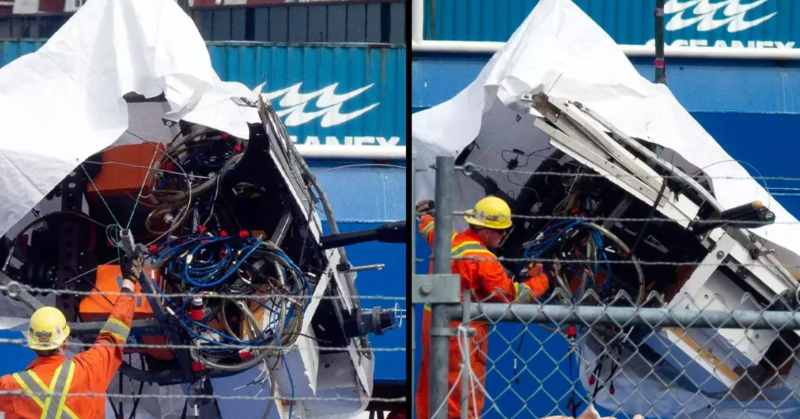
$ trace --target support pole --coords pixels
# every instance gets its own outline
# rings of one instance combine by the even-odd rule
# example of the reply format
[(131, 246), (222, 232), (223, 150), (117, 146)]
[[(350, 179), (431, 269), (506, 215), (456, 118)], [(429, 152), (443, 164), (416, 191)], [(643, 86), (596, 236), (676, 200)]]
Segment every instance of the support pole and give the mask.
[(655, 83), (667, 85), (666, 78), (665, 48), (664, 25), (664, 12), (665, 0), (656, 0), (655, 23), (655, 37), (656, 57), (654, 62), (655, 70)]
[[(431, 419), (446, 419), (448, 412), (447, 404), (448, 384), (449, 349), (449, 329), (450, 317), (448, 313), (448, 305), (440, 304), (431, 304), (431, 324), (430, 397), (429, 402)], [(435, 184), (436, 220), (434, 228), (433, 263), (434, 274), (449, 274), (451, 270), (451, 252), (452, 212), (452, 189), (455, 177), (453, 157), (436, 157), (436, 179)]]
[[(470, 392), (469, 383), (470, 376), (469, 363), (471, 358), (470, 347), (470, 339), (467, 339), (466, 348), (467, 356), (462, 359), (461, 397), (461, 419), (468, 419), (469, 415), (469, 396)], [(469, 327), (470, 323), (470, 309), (471, 295), (469, 289), (463, 289), (462, 310), (462, 327)], [(463, 339), (460, 335), (458, 338)]]
[[(472, 319), (491, 322), (572, 324), (581, 325), (604, 325), (621, 327), (638, 326), (655, 329), (667, 327), (723, 329), (727, 328), (765, 330), (800, 330), (800, 312), (743, 310), (728, 311), (724, 310), (694, 310), (686, 309), (586, 306), (550, 305), (527, 305), (492, 303), (482, 303), (472, 307), (469, 314)], [(456, 316), (463, 315), (460, 306), (447, 307), (445, 315)]]

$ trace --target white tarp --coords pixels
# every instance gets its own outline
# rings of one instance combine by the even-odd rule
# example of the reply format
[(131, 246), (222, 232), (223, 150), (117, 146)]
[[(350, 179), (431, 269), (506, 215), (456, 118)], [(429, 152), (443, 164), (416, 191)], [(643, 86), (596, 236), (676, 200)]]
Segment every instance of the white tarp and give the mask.
[[(181, 119), (219, 129), (243, 138), (250, 136), (246, 122), (258, 122), (258, 116), (254, 108), (234, 106), (232, 97), (244, 97), (253, 102), (261, 88), (251, 91), (240, 83), (222, 82), (213, 70), (207, 48), (194, 23), (172, 0), (105, 0), (88, 2), (37, 52), (23, 56), (0, 69), (0, 180), (0, 235), (8, 231), (30, 211), (56, 185), (83, 160), (110, 145), (137, 142), (141, 136), (153, 141), (168, 141), (171, 137), (160, 118)], [(136, 418), (179, 418), (184, 401), (173, 397), (164, 399), (149, 398), (139, 403)], [(0, 297), (0, 329), (24, 330), (31, 312), (25, 306), (7, 297)], [(164, 94), (167, 103), (126, 104), (122, 96), (132, 92), (151, 98)], [(175, 395), (185, 393), (181, 386), (165, 386), (145, 385), (144, 394)], [(126, 395), (139, 389), (126, 378), (123, 382)], [(126, 416), (130, 412), (133, 402), (130, 398), (124, 400)], [(111, 406), (107, 403), (105, 417), (114, 418)], [(110, 392), (118, 392), (116, 378)]]
[[(433, 108), (414, 114), (412, 118), (412, 138), (419, 168), (428, 168), (438, 155), (456, 155), (476, 138), (484, 143), (477, 153), (483, 159), (479, 165), (502, 168), (490, 162), (502, 163), (501, 149), (510, 150), (509, 142), (547, 143), (546, 135), (532, 126), (533, 117), (518, 106), (522, 94), (534, 91), (583, 103), (630, 136), (650, 141), (674, 150), (714, 179), (713, 184), (717, 199), (727, 208), (757, 200), (763, 201), (775, 213), (778, 224), (754, 230), (774, 245), (783, 264), (794, 265), (800, 264), (800, 224), (783, 224), (797, 220), (773, 198), (704, 130), (678, 102), (666, 86), (654, 84), (641, 77), (611, 37), (570, 0), (542, 0), (504, 46), (492, 58), (474, 82), (452, 99)], [(469, 208), (481, 192), (477, 185), (461, 181), (455, 197), (455, 209), (462, 210)], [(433, 198), (434, 171), (428, 170), (415, 175), (416, 199)], [(746, 178), (725, 180), (720, 177)], [(531, 144), (527, 151), (537, 148)]]
[[(534, 152), (548, 148), (548, 136), (532, 125), (536, 115), (519, 106), (521, 94), (544, 91), (553, 97), (579, 101), (632, 137), (644, 139), (671, 149), (713, 178), (713, 188), (720, 203), (727, 208), (757, 200), (763, 201), (776, 215), (777, 224), (754, 230), (776, 248), (783, 264), (797, 265), (800, 251), (800, 225), (740, 164), (733, 160), (678, 102), (666, 86), (654, 84), (640, 76), (628, 59), (609, 36), (571, 0), (542, 0), (503, 47), (494, 55), (475, 81), (451, 100), (412, 116), (412, 136), (417, 168), (427, 169), (415, 175), (416, 200), (434, 198), (434, 172), (429, 169), (437, 156), (456, 156), (474, 141), (476, 145), (468, 160), (476, 165), (497, 169), (505, 168), (509, 158), (506, 154), (516, 148), (531, 156), (523, 171), (532, 171), (544, 160)], [(613, 411), (657, 417), (705, 418), (709, 413), (707, 404), (715, 404), (714, 417), (736, 418), (742, 415), (742, 404), (736, 401), (721, 402), (701, 396), (674, 385), (668, 386), (651, 374), (651, 365), (631, 363), (623, 368), (615, 382), (618, 397), (614, 400), (605, 391), (599, 394), (596, 403)], [(758, 400), (751, 402), (746, 412), (749, 417), (765, 418), (777, 413), (780, 418), (798, 417), (800, 406), (794, 401), (776, 409), (787, 396), (786, 389), (776, 390), (776, 394), (767, 396), (776, 401)], [(482, 187), (458, 174), (453, 197), (454, 210), (466, 210), (484, 195)], [(525, 177), (490, 173), (503, 191), (519, 193)], [(596, 351), (584, 342), (581, 346), (583, 387), (589, 388), (587, 367), (593, 368)], [(798, 367), (787, 378), (796, 385)]]
[(0, 234), (4, 233), (19, 220), (81, 161), (118, 140), (129, 126), (129, 112), (122, 95), (134, 92), (150, 98), (165, 94), (170, 119), (180, 119), (196, 107), (199, 112), (188, 116), (193, 121), (228, 130), (232, 135), (247, 135), (247, 125), (224, 126), (253, 116), (252, 111), (243, 117), (222, 117), (211, 111), (223, 105), (225, 93), (253, 93), (240, 83), (221, 83), (212, 68), (207, 48), (193, 21), (172, 0), (107, 0), (87, 3), (37, 52), (23, 56), (0, 69), (0, 175)]

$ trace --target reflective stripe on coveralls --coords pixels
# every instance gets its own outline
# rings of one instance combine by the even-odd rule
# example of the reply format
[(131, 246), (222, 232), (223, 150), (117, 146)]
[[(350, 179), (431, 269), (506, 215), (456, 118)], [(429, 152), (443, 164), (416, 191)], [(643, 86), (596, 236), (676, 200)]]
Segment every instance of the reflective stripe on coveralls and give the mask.
[[(451, 257), (454, 258), (462, 257), (468, 253), (479, 254), (485, 254), (494, 257), (495, 255), (484, 247), (479, 243), (474, 241), (465, 241), (453, 247), (451, 253)], [(516, 282), (514, 283), (515, 291), (515, 303), (523, 302), (526, 303), (530, 303), (533, 299), (533, 295), (528, 285), (522, 284), (522, 290), (520, 290), (520, 284)], [(425, 305), (424, 310), (429, 311), (431, 310), (430, 306)], [(455, 238), (455, 233), (452, 238)], [(429, 226), (433, 224), (431, 222)]]
[(113, 318), (109, 318), (100, 333), (109, 333), (121, 340), (121, 341), (126, 342), (130, 331), (130, 328), (126, 326), (123, 322)]
[[(40, 378), (32, 371), (28, 371), (13, 374), (14, 378), (26, 394), (32, 398), (36, 404), (42, 408), (42, 412), (41, 419), (62, 419), (62, 413), (66, 413), (69, 418), (76, 419), (80, 419), (65, 405), (66, 399), (66, 394), (69, 390), (75, 369), (75, 365), (72, 360), (68, 360), (56, 370), (49, 387), (44, 385)], [(43, 401), (40, 396), (47, 396)]]

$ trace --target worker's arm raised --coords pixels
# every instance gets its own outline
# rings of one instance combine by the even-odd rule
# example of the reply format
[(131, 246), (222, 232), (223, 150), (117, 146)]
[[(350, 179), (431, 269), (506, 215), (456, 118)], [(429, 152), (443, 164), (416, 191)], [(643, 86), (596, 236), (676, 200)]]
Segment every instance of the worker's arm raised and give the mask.
[(116, 300), (114, 308), (96, 340), (94, 346), (73, 358), (89, 370), (90, 388), (95, 392), (104, 392), (114, 376), (122, 361), (124, 346), (129, 334), (135, 307), (133, 291), (136, 282), (143, 269), (143, 260), (140, 254), (136, 259), (124, 261), (121, 267), (123, 279), (122, 284), (122, 294)]

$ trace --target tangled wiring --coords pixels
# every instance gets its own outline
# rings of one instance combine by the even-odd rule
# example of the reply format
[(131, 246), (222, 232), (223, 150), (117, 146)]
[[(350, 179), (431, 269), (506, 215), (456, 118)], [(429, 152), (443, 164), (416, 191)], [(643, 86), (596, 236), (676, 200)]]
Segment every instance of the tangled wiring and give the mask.
[[(150, 245), (155, 266), (160, 268), (163, 287), (156, 284), (157, 290), (164, 298), (166, 311), (175, 316), (178, 323), (197, 345), (191, 352), (192, 358), (207, 367), (225, 371), (239, 371), (253, 367), (271, 355), (280, 358), (284, 347), (293, 345), (299, 335), (303, 321), (303, 312), (308, 303), (311, 287), (304, 274), (284, 252), (267, 240), (244, 236), (230, 237), (223, 231), (220, 236), (213, 236), (209, 233), (171, 239), (160, 245)], [(167, 286), (169, 292), (184, 292), (195, 297), (172, 299), (163, 294)], [(216, 294), (241, 295), (241, 298), (219, 300), (207, 297)], [(280, 348), (276, 350), (241, 348), (247, 345)]]

